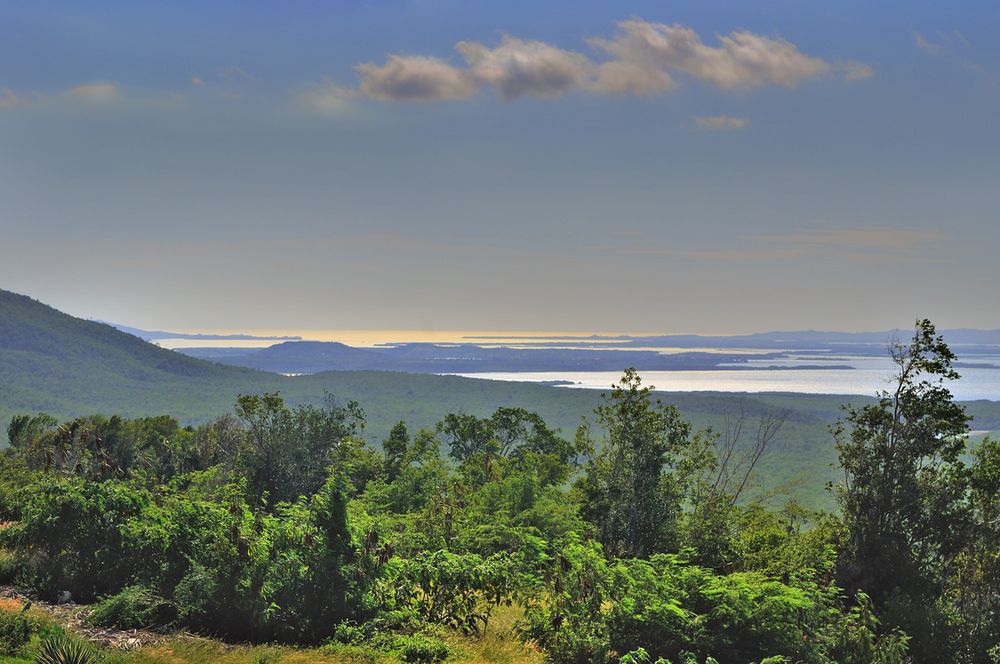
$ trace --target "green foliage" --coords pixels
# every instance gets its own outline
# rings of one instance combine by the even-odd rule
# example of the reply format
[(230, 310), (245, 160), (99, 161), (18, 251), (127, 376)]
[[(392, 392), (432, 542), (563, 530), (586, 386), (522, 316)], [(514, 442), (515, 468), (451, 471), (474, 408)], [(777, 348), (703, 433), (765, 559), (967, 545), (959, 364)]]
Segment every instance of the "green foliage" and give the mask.
[(392, 651), (398, 652), (400, 656), (405, 662), (428, 663), (444, 661), (450, 654), (448, 646), (439, 639), (422, 635), (404, 635), (396, 638)]
[(486, 558), (473, 554), (459, 555), (440, 550), (423, 554), (407, 560), (397, 561), (388, 567), (384, 580), (389, 607), (415, 610), (424, 621), (449, 627), (470, 634), (478, 634), (485, 630), (493, 608), (501, 604), (511, 605), (516, 589), (515, 560), (505, 554)]
[(658, 551), (666, 551), (676, 546), (676, 525), (681, 506), (680, 479), (674, 471), (684, 450), (690, 443), (690, 427), (675, 408), (653, 400), (651, 387), (643, 387), (639, 376), (634, 369), (628, 369), (602, 405), (596, 409), (597, 420), (605, 435), (600, 452), (587, 465), (587, 473), (580, 486), (583, 495), (582, 514), (598, 528), (599, 538), (608, 554), (625, 557), (644, 557)]
[(870, 598), (860, 591), (856, 597), (856, 604), (843, 619), (830, 627), (827, 637), (831, 643), (829, 653), (832, 659), (841, 664), (905, 664), (908, 660), (908, 649), (909, 637), (897, 629), (880, 635), (879, 620), (875, 615)]
[[(348, 438), (360, 433), (364, 425), (364, 413), (355, 401), (341, 407), (330, 398), (326, 410), (307, 405), (290, 410), (276, 392), (262, 395), (242, 395), (237, 399), (236, 414), (245, 424), (247, 443), (241, 447), (238, 462), (238, 473), (247, 479), (251, 502), (255, 504), (293, 501), (300, 496), (313, 494), (321, 488), (326, 476), (326, 469), (333, 461), (336, 448), (349, 445)], [(345, 477), (356, 467), (341, 468)]]
[(145, 628), (170, 625), (177, 618), (177, 607), (173, 603), (163, 599), (150, 589), (140, 586), (132, 586), (125, 588), (117, 594), (106, 598), (92, 605), (86, 619), (89, 624), (102, 627), (116, 627), (126, 629)]
[[(340, 479), (333, 475), (316, 495), (281, 507), (276, 514), (255, 514), (243, 500), (241, 487), (231, 487), (222, 503), (206, 502), (166, 491), (152, 494), (131, 484), (112, 481), (96, 483), (70, 478), (44, 478), (25, 488), (25, 507), (17, 524), (2, 531), (0, 537), (20, 554), (22, 582), (52, 596), (66, 589), (81, 599), (114, 594), (96, 607), (97, 620), (129, 624), (157, 624), (152, 615), (167, 617), (168, 607), (176, 606), (180, 624), (228, 636), (308, 641), (320, 638), (329, 626), (349, 615), (369, 580), (350, 571), (355, 554), (346, 519), (346, 500)], [(128, 584), (145, 586), (123, 591)]]
[(30, 640), (32, 633), (31, 623), (23, 612), (0, 611), (0, 654), (7, 655), (17, 654)]
[(55, 634), (45, 638), (40, 643), (35, 658), (35, 664), (96, 664), (99, 660), (99, 656), (93, 648), (84, 642), (64, 634)]
[(919, 320), (910, 344), (895, 343), (890, 349), (898, 371), (893, 391), (880, 393), (878, 403), (848, 411), (846, 421), (834, 430), (846, 481), (837, 489), (847, 535), (839, 556), (838, 578), (848, 590), (866, 592), (889, 629), (909, 633), (916, 662), (944, 661), (987, 662), (986, 651), (996, 644), (1000, 628), (997, 594), (980, 588), (996, 587), (998, 534), (996, 519), (1000, 477), (995, 446), (987, 440), (969, 468), (965, 461), (969, 416), (953, 399), (944, 382), (959, 377), (951, 365), (955, 357), (928, 320)]
[(964, 467), (960, 460), (969, 419), (962, 407), (954, 403), (943, 381), (959, 377), (951, 367), (954, 356), (927, 320), (919, 321), (911, 344), (895, 344), (892, 349), (898, 373), (894, 391), (881, 393), (878, 403), (858, 409), (848, 409), (846, 426), (835, 429), (845, 480), (838, 493), (848, 532), (840, 577), (849, 589), (862, 588), (879, 604), (897, 591), (916, 597), (937, 588), (936, 570), (962, 546), (961, 532), (968, 520), (962, 494)]
[[(603, 436), (592, 440), (586, 427), (569, 443), (536, 414), (508, 403), (486, 415), (445, 415), (437, 432), (396, 423), (379, 452), (361, 438), (364, 417), (357, 405), (291, 406), (273, 392), (239, 398), (236, 414), (193, 428), (168, 417), (81, 417), (62, 423), (46, 417), (16, 418), (8, 431), (12, 446), (0, 461), (0, 548), (6, 573), (22, 588), (50, 598), (68, 590), (78, 602), (102, 598), (89, 610), (91, 624), (118, 627), (175, 627), (237, 640), (328, 644), (329, 653), (366, 660), (438, 662), (450, 655), (442, 637), (450, 630), (490, 640), (494, 615), (525, 611), (515, 630), (541, 647), (552, 663), (737, 662), (843, 664), (945, 661), (986, 664), (997, 641), (1000, 446), (987, 439), (969, 456), (947, 432), (964, 424), (934, 383), (852, 412), (860, 425), (839, 432), (849, 480), (866, 477), (843, 520), (789, 503), (779, 509), (763, 498), (740, 498), (757, 462), (767, 464), (758, 442), (743, 449), (738, 437), (698, 432), (673, 408), (660, 402), (628, 371), (596, 413)], [(870, 601), (860, 584), (841, 591), (834, 574), (875, 564), (857, 554), (878, 537), (913, 543), (913, 550), (889, 546), (897, 576)], [(916, 466), (885, 451), (894, 445), (931, 454)], [(898, 474), (899, 496), (872, 484), (879, 470)], [(895, 399), (910, 409), (896, 427), (880, 411)], [(760, 414), (760, 431), (776, 431), (777, 400)], [(16, 650), (25, 639), (19, 622), (0, 624)], [(905, 526), (903, 533), (882, 533), (871, 515)], [(276, 658), (282, 650), (273, 646), (256, 654)], [(903, 495), (918, 498), (919, 506), (899, 503)], [(724, 420), (730, 401), (714, 404)], [(928, 351), (946, 357), (932, 337)], [(932, 414), (920, 425), (920, 407)]]

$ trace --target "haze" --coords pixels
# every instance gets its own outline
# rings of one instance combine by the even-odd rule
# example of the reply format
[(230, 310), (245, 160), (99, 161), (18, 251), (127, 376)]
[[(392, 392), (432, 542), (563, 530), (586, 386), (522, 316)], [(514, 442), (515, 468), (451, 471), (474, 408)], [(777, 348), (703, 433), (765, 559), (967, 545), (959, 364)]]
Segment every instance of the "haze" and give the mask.
[(1000, 327), (996, 303), (1000, 148), (996, 119), (1000, 104), (1000, 6), (985, 2), (932, 3), (626, 2), (501, 3), (400, 1), (317, 3), (4, 3), (0, 16), (0, 284), (76, 314), (149, 328), (260, 328), (658, 331), (720, 333), (809, 328), (849, 330), (909, 327), (916, 316), (929, 316), (941, 327)]

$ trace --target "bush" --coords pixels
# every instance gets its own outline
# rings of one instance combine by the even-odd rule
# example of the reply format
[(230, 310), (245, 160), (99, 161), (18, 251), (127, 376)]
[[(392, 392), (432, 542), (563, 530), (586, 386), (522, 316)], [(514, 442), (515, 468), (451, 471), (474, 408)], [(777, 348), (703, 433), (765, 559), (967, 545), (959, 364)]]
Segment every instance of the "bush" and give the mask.
[(450, 653), (448, 646), (438, 639), (422, 635), (402, 635), (395, 638), (394, 649), (405, 662), (426, 663), (439, 662), (445, 660)]
[(30, 639), (32, 631), (30, 622), (23, 612), (0, 611), (0, 654), (15, 655)]
[(99, 602), (93, 606), (87, 618), (89, 624), (102, 627), (117, 627), (123, 629), (135, 629), (155, 626), (164, 627), (175, 621), (177, 617), (177, 607), (143, 586), (130, 586), (118, 593)]
[(396, 561), (388, 569), (383, 583), (393, 604), (399, 608), (407, 608), (417, 611), (424, 621), (457, 629), (467, 634), (476, 634), (485, 629), (493, 609), (503, 603), (510, 605), (515, 591), (515, 560), (507, 554), (499, 554), (486, 558), (473, 554), (460, 555), (442, 550), (421, 554), (409, 560)]
[[(449, 655), (451, 651), (444, 642), (428, 634), (410, 633), (401, 633), (388, 631), (384, 622), (377, 619), (360, 625), (345, 623), (338, 625), (327, 648), (335, 652), (343, 653), (343, 646), (393, 655), (406, 662), (425, 663), (444, 661)], [(408, 622), (400, 627), (404, 629), (415, 627), (412, 623)]]

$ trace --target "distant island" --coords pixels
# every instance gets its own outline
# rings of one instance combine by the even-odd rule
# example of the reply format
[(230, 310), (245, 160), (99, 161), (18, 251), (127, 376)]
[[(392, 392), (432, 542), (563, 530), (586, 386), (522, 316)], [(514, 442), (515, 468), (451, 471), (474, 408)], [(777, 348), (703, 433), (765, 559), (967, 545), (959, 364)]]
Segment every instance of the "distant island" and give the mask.
[[(204, 347), (177, 348), (180, 353), (214, 362), (286, 374), (310, 374), (333, 370), (372, 370), (420, 373), (561, 372), (617, 371), (621, 366), (631, 366), (644, 371), (853, 370), (855, 359), (884, 357), (887, 342), (901, 335), (896, 329), (880, 332), (849, 333), (841, 332), (790, 331), (728, 336), (682, 335), (628, 336), (467, 336), (454, 343), (426, 342), (383, 343), (373, 347), (356, 347), (335, 341), (287, 340), (262, 348)], [(944, 335), (967, 363), (956, 365), (965, 368), (995, 368), (991, 360), (1000, 355), (1000, 330), (947, 329)]]
[(302, 341), (302, 336), (263, 336), (247, 334), (218, 334), (188, 333), (165, 331), (153, 331), (97, 320), (97, 321), (111, 326), (121, 331), (138, 337), (146, 341), (169, 339), (201, 340), (210, 341), (224, 341), (228, 340), (239, 341)]

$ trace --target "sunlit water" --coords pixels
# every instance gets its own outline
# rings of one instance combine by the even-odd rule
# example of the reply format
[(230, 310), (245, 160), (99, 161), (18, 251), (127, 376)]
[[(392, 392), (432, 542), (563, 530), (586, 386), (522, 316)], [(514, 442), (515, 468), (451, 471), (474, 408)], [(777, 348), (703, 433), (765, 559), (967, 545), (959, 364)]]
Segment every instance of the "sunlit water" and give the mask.
[[(862, 356), (828, 355), (821, 352), (800, 352), (781, 359), (751, 359), (737, 366), (758, 368), (735, 368), (730, 370), (678, 371), (640, 371), (645, 382), (665, 391), (768, 392), (793, 392), (817, 394), (853, 394), (870, 395), (888, 386), (893, 372), (893, 365), (888, 359)], [(296, 336), (306, 340), (342, 342), (352, 346), (367, 347), (404, 342), (465, 343), (519, 347), (527, 341), (558, 341), (562, 347), (579, 347), (565, 337), (574, 337), (586, 343), (590, 332), (561, 332), (438, 330), (341, 330), (291, 329), (203, 330), (189, 332), (216, 334), (246, 333), (261, 336)], [(567, 387), (607, 389), (620, 377), (620, 372), (584, 371), (580, 372), (498, 372), (459, 374), (471, 377), (501, 380), (537, 382), (568, 381)], [(962, 378), (949, 386), (956, 398), (963, 400), (989, 399), (1000, 400), (1000, 368), (959, 368)], [(155, 343), (168, 348), (195, 347), (265, 347), (277, 342), (262, 339), (246, 340), (161, 339)], [(682, 348), (640, 348), (633, 346), (628, 350), (655, 350), (666, 354), (678, 352), (713, 352), (751, 356), (771, 352), (756, 349)], [(971, 363), (1000, 365), (1000, 357), (969, 354), (959, 360)], [(775, 369), (766, 367), (793, 367), (802, 365), (821, 366), (850, 366), (854, 369)], [(606, 340), (590, 348), (613, 349), (619, 342)]]
[[(855, 369), (752, 369), (685, 371), (639, 371), (644, 382), (664, 391), (705, 391), (757, 393), (762, 392), (791, 392), (815, 394), (846, 394), (873, 395), (879, 390), (889, 386), (894, 371), (890, 361), (876, 358), (840, 357), (835, 360), (791, 359), (783, 361), (767, 360), (754, 360), (747, 364), (761, 363), (772, 366), (808, 363), (812, 365), (828, 364), (849, 365)], [(607, 389), (622, 376), (620, 372), (584, 371), (580, 372), (500, 372), (459, 374), (470, 377), (499, 380), (536, 382), (555, 381), (570, 381), (568, 387), (598, 389)], [(957, 400), (1000, 399), (1000, 368), (961, 368), (961, 379), (950, 383), (949, 387)], [(975, 357), (975, 363), (1000, 364), (1000, 357)]]
[[(412, 342), (433, 343), (473, 343), (483, 345), (519, 346), (528, 341), (535, 342), (563, 340), (568, 337), (574, 337), (586, 342), (590, 333), (569, 331), (564, 332), (456, 330), (397, 330), (357, 329), (283, 329), (208, 329), (174, 330), (181, 333), (226, 335), (247, 334), (261, 338), (246, 340), (217, 340), (170, 338), (159, 339), (154, 343), (166, 348), (215, 347), (265, 347), (279, 342), (268, 337), (296, 337), (310, 341), (334, 341), (357, 347), (372, 347), (380, 345)], [(625, 341), (607, 341), (607, 348), (626, 343)], [(568, 342), (566, 347), (573, 347), (572, 343)]]

